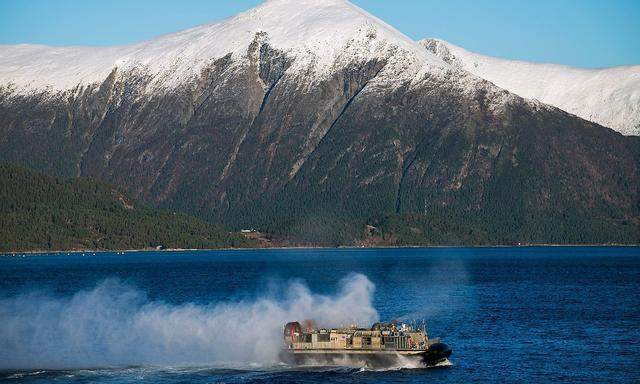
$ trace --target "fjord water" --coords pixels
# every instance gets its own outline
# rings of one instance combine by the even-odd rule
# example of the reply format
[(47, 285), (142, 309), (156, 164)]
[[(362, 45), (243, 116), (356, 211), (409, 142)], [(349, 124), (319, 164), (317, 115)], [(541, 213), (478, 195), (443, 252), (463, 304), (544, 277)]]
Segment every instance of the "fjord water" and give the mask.
[[(125, 383), (146, 381), (167, 383), (190, 382), (212, 383), (261, 382), (416, 382), (435, 381), (447, 383), (488, 382), (640, 382), (640, 248), (543, 247), (539, 248), (472, 248), (208, 251), (190, 252), (113, 253), (0, 257), (0, 382)], [(431, 336), (440, 336), (455, 350), (449, 365), (436, 368), (401, 366), (379, 371), (351, 367), (337, 368), (316, 367), (292, 369), (272, 362), (272, 350), (280, 335), (260, 335), (264, 332), (278, 332), (280, 318), (304, 313), (320, 317), (324, 322), (378, 319), (426, 319)], [(245, 327), (249, 338), (238, 332)]]

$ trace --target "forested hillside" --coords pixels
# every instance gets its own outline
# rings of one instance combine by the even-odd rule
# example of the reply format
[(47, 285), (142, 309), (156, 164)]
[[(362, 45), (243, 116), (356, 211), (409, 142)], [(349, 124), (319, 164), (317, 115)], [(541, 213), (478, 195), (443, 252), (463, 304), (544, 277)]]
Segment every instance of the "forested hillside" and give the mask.
[(108, 249), (139, 249), (160, 246), (175, 248), (209, 248), (251, 246), (252, 242), (237, 234), (230, 234), (221, 228), (184, 214), (157, 210), (140, 204), (109, 184), (86, 179), (67, 180), (48, 176), (20, 167), (11, 165), (0, 165), (0, 252), (39, 250), (52, 251), (56, 250), (87, 249), (97, 250)]

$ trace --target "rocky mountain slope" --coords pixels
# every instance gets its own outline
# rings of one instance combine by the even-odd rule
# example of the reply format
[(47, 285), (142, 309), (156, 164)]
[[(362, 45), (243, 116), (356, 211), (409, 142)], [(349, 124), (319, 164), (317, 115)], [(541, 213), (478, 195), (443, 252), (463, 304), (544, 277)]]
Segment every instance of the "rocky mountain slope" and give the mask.
[(0, 47), (0, 161), (21, 163), (58, 176), (94, 176), (126, 187), (133, 195), (163, 207), (182, 210), (234, 228), (256, 228), (276, 236), (320, 244), (352, 244), (374, 238), (385, 243), (452, 244), (530, 242), (638, 242), (640, 142), (541, 103), (524, 99), (448, 64), (376, 18), (344, 0), (273, 0), (233, 18), (131, 46), (111, 48), (58, 48), (23, 46)]
[(613, 129), (625, 135), (640, 136), (640, 65), (599, 69), (584, 69), (552, 64), (540, 64), (520, 61), (506, 60), (473, 53), (445, 41), (437, 39), (427, 39), (420, 42), (425, 48), (453, 66), (468, 71), (505, 89), (526, 98), (539, 100), (544, 103), (552, 105), (583, 118)]

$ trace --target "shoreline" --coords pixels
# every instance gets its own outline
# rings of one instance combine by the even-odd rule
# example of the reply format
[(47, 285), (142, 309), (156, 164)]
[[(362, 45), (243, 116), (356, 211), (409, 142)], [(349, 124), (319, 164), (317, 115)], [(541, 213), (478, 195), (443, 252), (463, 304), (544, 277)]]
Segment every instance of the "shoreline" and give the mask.
[(225, 248), (165, 249), (161, 250), (148, 248), (144, 249), (104, 250), (70, 250), (48, 251), (41, 250), (33, 251), (20, 251), (0, 252), (0, 257), (8, 257), (48, 255), (65, 255), (90, 254), (92, 255), (116, 253), (114, 254), (137, 253), (176, 253), (199, 252), (212, 252), (219, 251), (223, 252), (234, 251), (261, 251), (276, 250), (280, 251), (295, 250), (367, 250), (422, 249), (485, 249), (494, 248), (498, 249), (505, 248), (640, 248), (640, 244), (524, 244), (520, 245), (459, 245), (451, 246), (445, 245), (423, 246), (386, 246), (364, 247), (353, 246), (337, 247), (307, 246), (293, 247), (262, 247), (240, 248)]

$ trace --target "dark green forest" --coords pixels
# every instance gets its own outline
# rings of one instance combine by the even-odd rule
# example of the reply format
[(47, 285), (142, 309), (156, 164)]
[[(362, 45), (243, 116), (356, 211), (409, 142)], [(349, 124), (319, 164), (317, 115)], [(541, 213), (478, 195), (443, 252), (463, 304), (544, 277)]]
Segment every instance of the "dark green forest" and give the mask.
[(154, 248), (158, 246), (169, 248), (202, 248), (251, 247), (253, 242), (238, 234), (232, 234), (219, 227), (185, 214), (157, 210), (132, 199), (118, 189), (106, 183), (88, 179), (65, 179), (48, 176), (17, 166), (0, 164), (0, 252), (76, 250), (117, 250)]
[[(397, 207), (384, 205), (392, 199), (372, 199), (360, 198), (344, 200), (342, 204), (332, 204), (332, 194), (309, 191), (300, 199), (285, 194), (276, 199), (256, 200), (231, 216), (252, 221), (268, 242), (256, 242), (215, 224), (216, 219), (205, 214), (198, 218), (170, 209), (159, 210), (150, 205), (130, 198), (127, 193), (107, 183), (89, 179), (69, 179), (49, 176), (18, 166), (0, 164), (0, 252), (29, 251), (146, 249), (156, 247), (197, 249), (272, 246), (432, 246), (539, 244), (640, 244), (640, 232), (637, 223), (629, 220), (593, 217), (559, 199), (548, 209), (534, 209), (525, 202), (526, 191), (500, 190), (492, 191), (505, 204), (497, 204), (472, 212), (465, 208), (468, 197), (462, 189), (456, 204), (441, 206), (425, 203), (443, 196), (434, 196), (415, 202), (409, 198), (402, 203), (408, 208), (395, 212)], [(240, 223), (226, 223), (237, 231)]]

